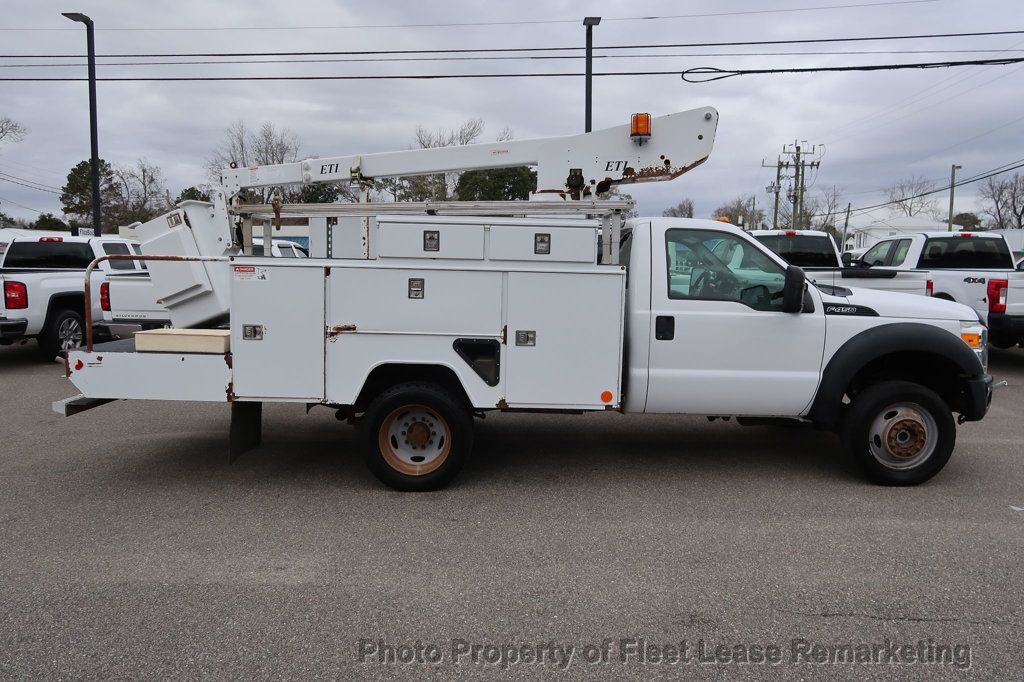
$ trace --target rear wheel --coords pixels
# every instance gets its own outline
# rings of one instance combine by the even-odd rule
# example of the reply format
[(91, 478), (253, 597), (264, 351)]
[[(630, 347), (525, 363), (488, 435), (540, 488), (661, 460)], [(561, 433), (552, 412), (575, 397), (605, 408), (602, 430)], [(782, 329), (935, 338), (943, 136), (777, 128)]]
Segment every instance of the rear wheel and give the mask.
[(385, 484), (403, 491), (422, 491), (438, 489), (448, 484), (462, 468), (472, 447), (472, 422), (470, 412), (449, 392), (437, 385), (425, 383), (407, 383), (391, 387), (378, 396), (368, 407), (362, 420), (367, 466)]
[(888, 381), (869, 386), (855, 396), (846, 414), (841, 432), (842, 444), (871, 480), (886, 485), (914, 485), (928, 480), (942, 469), (951, 456), (955, 443), (955, 426), (953, 416), (948, 406), (935, 392), (921, 385), (903, 381)]
[(76, 311), (69, 309), (64, 309), (54, 312), (45, 329), (40, 333), (38, 340), (40, 351), (45, 359), (52, 359), (62, 352), (81, 346), (84, 339), (84, 322), (82, 316)]

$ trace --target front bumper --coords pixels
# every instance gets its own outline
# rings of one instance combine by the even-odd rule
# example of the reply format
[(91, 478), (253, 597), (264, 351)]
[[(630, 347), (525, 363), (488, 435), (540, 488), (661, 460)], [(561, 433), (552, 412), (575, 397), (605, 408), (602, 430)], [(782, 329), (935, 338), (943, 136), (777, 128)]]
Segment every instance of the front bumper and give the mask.
[(1017, 342), (1024, 341), (1024, 316), (1016, 315), (1008, 315), (1004, 313), (988, 313), (988, 319), (989, 337)]
[(981, 377), (966, 380), (965, 384), (963, 409), (960, 416), (963, 421), (978, 421), (984, 417), (990, 405), (992, 397), (993, 377), (987, 374)]
[(19, 339), (25, 336), (27, 329), (27, 320), (21, 319), (2, 319), (0, 322), (0, 339)]

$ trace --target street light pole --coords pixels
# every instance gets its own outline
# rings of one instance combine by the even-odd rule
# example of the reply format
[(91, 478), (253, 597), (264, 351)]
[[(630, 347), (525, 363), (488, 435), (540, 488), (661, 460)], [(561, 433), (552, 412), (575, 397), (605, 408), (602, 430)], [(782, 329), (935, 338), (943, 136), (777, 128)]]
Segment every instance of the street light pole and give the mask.
[(963, 167), (952, 163), (951, 171), (949, 205), (948, 220), (948, 231), (952, 231), (953, 227), (954, 195), (956, 171)]
[(66, 18), (85, 25), (87, 34), (88, 72), (89, 101), (90, 111), (91, 173), (92, 195), (92, 214), (94, 231), (97, 236), (102, 234), (101, 216), (100, 177), (98, 146), (96, 83), (95, 44), (94, 39), (94, 22), (87, 16), (80, 13), (62, 13)]
[(591, 132), (592, 128), (592, 52), (593, 47), (592, 38), (592, 28), (600, 23), (602, 17), (584, 17), (583, 24), (586, 28), (585, 78), (585, 132)]

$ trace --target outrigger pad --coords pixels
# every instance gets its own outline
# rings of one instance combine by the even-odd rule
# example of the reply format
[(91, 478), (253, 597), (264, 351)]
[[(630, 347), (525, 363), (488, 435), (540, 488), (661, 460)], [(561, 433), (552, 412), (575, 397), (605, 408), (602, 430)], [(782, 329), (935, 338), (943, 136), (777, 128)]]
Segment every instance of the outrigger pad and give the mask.
[(262, 402), (244, 402), (236, 401), (231, 403), (230, 441), (229, 448), (229, 463), (233, 463), (243, 454), (257, 447), (262, 441)]

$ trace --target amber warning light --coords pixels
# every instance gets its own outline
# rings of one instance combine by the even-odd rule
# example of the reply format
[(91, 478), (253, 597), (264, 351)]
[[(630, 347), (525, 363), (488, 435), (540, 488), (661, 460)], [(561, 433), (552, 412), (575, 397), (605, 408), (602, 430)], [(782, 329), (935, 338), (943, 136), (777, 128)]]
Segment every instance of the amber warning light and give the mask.
[(631, 118), (630, 137), (639, 144), (643, 144), (643, 142), (651, 136), (651, 115), (648, 113), (634, 113)]

